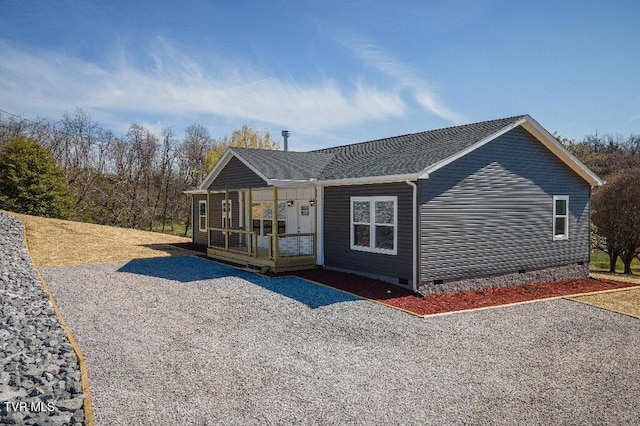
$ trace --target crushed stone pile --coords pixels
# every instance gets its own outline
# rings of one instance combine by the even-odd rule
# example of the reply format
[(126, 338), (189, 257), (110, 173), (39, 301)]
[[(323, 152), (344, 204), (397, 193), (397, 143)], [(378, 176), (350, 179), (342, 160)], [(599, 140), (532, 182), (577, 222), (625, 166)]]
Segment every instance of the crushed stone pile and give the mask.
[(0, 299), (2, 310), (0, 317), (0, 424), (41, 425), (85, 425), (83, 405), (85, 396), (82, 392), (81, 372), (77, 357), (56, 315), (33, 266), (25, 245), (22, 225), (19, 219), (0, 212)]

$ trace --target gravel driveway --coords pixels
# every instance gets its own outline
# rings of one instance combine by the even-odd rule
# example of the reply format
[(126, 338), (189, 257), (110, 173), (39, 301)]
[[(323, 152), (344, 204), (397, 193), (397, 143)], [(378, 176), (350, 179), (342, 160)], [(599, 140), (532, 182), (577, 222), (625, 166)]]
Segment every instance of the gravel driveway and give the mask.
[(75, 267), (40, 268), (87, 359), (96, 425), (171, 424), (509, 424), (636, 424), (640, 410), (640, 320), (565, 299), (423, 319), (294, 278), (270, 279), (194, 257), (177, 257)]

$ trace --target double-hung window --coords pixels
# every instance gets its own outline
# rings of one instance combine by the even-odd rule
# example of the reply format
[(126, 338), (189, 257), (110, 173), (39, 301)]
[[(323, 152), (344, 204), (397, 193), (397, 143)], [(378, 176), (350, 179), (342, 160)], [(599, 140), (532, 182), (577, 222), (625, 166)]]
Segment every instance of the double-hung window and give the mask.
[(397, 253), (397, 196), (377, 196), (375, 197), (351, 197), (351, 206), (350, 235), (351, 249), (354, 250), (396, 255)]
[(206, 232), (207, 230), (207, 201), (205, 200), (200, 200), (198, 204), (199, 231), (202, 232)]
[(553, 196), (553, 240), (565, 240), (569, 238), (569, 196)]

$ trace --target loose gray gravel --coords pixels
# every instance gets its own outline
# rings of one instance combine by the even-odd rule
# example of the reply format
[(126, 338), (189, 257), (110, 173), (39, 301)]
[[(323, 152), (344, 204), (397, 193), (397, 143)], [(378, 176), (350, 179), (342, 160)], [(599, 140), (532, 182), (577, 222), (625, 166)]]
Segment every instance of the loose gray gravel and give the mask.
[(64, 332), (30, 260), (24, 242), (22, 226), (19, 219), (0, 212), (0, 299), (2, 306), (0, 322), (0, 424), (49, 425), (84, 425), (82, 382), (77, 357)]
[(41, 269), (87, 359), (96, 425), (177, 424), (288, 424), (637, 424), (640, 411), (640, 320), (571, 301), (558, 300), (423, 319), (297, 279), (269, 279), (193, 257), (135, 260), (128, 263)]

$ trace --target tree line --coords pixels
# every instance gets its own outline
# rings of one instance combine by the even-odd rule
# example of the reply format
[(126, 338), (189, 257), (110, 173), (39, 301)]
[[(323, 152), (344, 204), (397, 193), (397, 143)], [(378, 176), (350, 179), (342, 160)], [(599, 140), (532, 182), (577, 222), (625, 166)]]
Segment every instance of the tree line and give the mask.
[[(9, 114), (0, 114), (0, 208), (53, 217), (68, 218), (105, 225), (176, 232), (180, 229), (187, 235), (191, 225), (190, 204), (183, 191), (198, 185), (203, 176), (209, 171), (227, 146), (240, 146), (279, 149), (278, 144), (266, 133), (258, 132), (245, 125), (230, 136), (215, 140), (203, 125), (195, 123), (187, 127), (181, 139), (169, 126), (156, 134), (140, 124), (132, 123), (125, 134), (119, 135), (102, 127), (84, 110), (67, 113), (57, 122), (44, 119), (28, 120)], [(57, 194), (57, 200), (37, 200), (47, 192)], [(10, 192), (9, 188), (17, 186), (18, 190)], [(46, 180), (38, 177), (48, 173)], [(59, 187), (61, 178), (64, 188)]]
[[(132, 123), (125, 134), (119, 135), (102, 127), (85, 111), (77, 110), (56, 121), (45, 119), (28, 120), (9, 114), (0, 114), (0, 208), (40, 215), (67, 218), (106, 225), (175, 232), (182, 230), (186, 236), (191, 226), (190, 204), (183, 191), (196, 186), (229, 146), (237, 146), (279, 150), (279, 144), (267, 133), (257, 132), (245, 125), (228, 136), (215, 140), (203, 125), (195, 123), (187, 127), (181, 138), (170, 128), (163, 128), (158, 135), (140, 124)], [(640, 256), (640, 135), (623, 136), (594, 134), (577, 141), (558, 136), (559, 141), (576, 157), (607, 182), (603, 187), (595, 188), (592, 197), (592, 248), (604, 251), (609, 255), (611, 271), (615, 271), (615, 263), (619, 257), (625, 265), (625, 273), (631, 273), (631, 262)]]
[(640, 135), (632, 135), (628, 137), (595, 134), (587, 136), (582, 141), (576, 141), (560, 138), (561, 142), (580, 160), (607, 183), (603, 186), (593, 190), (591, 216), (592, 222), (592, 248), (600, 250), (608, 254), (610, 263), (610, 272), (615, 272), (615, 266), (618, 258), (624, 263), (624, 274), (632, 274), (631, 264), (634, 259), (640, 259)]

